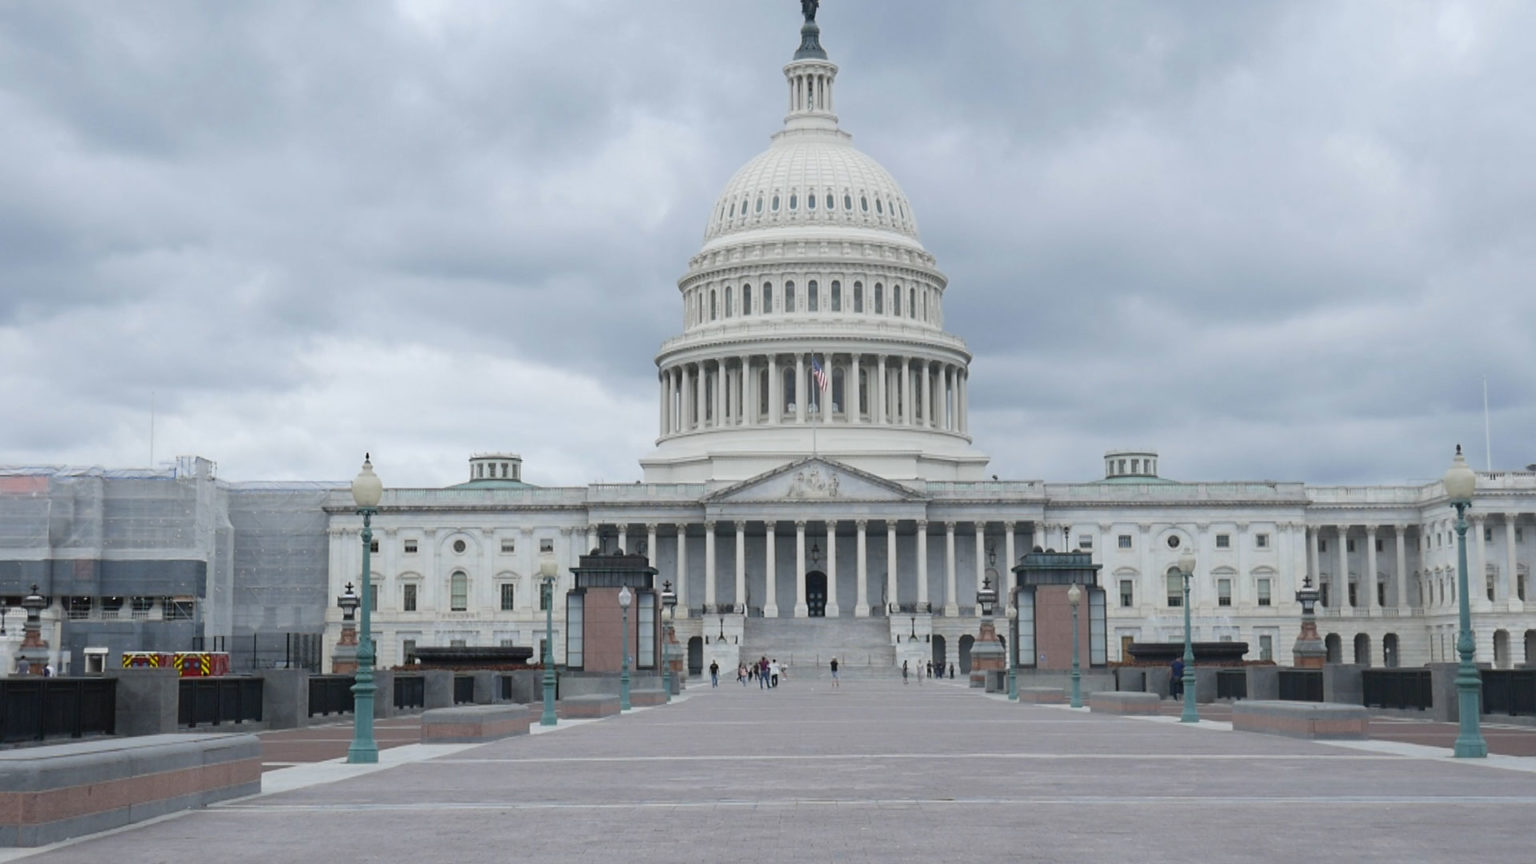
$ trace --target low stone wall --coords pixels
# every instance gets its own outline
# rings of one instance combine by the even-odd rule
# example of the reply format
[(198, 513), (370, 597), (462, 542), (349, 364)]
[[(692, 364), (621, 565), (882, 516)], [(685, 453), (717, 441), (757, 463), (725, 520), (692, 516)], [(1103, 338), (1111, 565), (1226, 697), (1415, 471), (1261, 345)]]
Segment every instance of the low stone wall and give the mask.
[(1067, 702), (1066, 692), (1063, 688), (1047, 687), (1023, 687), (1018, 690), (1020, 703), (1037, 704), (1063, 704)]
[(1369, 737), (1369, 714), (1363, 706), (1353, 705), (1284, 701), (1242, 700), (1233, 704), (1232, 724), (1234, 730), (1258, 732), (1310, 739), (1364, 739)]
[(588, 719), (612, 716), (620, 713), (620, 702), (617, 694), (595, 694), (563, 698), (557, 701), (556, 706), (557, 716), (562, 719)]
[(631, 691), (631, 707), (650, 707), (665, 704), (667, 700), (667, 695), (664, 689), (642, 689)]
[(489, 741), (528, 733), (529, 727), (535, 718), (534, 712), (524, 705), (502, 704), (488, 705), (460, 706), (427, 710), (421, 716), (421, 743), (471, 743)]
[(1154, 715), (1159, 713), (1160, 696), (1153, 693), (1119, 692), (1101, 692), (1088, 694), (1088, 704), (1091, 712), (1121, 715)]
[(219, 801), (261, 792), (261, 744), (254, 735), (159, 734), (126, 739), (105, 739), (0, 752), (0, 846), (37, 846), (122, 826), (182, 810), (198, 808)]

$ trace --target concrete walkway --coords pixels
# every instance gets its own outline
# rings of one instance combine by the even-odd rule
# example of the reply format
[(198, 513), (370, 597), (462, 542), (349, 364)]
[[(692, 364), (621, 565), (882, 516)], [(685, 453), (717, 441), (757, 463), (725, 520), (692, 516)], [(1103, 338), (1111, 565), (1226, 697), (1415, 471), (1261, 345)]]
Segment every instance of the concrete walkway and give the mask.
[(402, 746), (384, 751), (379, 768), (323, 763), (270, 771), (263, 777), (267, 794), (43, 850), (0, 852), (0, 861), (217, 862), (331, 861), (738, 862), (1044, 861), (1057, 862), (1529, 861), (1528, 818), (1536, 809), (1536, 759), (1504, 756), (1476, 762), (1452, 761), (1441, 751), (1390, 741), (1341, 747), (1238, 732), (1217, 721), (1187, 727), (1169, 718), (1116, 718), (1056, 707), (1022, 706), (951, 683), (849, 682), (836, 689), (817, 681), (791, 683), (772, 692), (734, 686), (692, 688), (683, 702), (484, 745)]

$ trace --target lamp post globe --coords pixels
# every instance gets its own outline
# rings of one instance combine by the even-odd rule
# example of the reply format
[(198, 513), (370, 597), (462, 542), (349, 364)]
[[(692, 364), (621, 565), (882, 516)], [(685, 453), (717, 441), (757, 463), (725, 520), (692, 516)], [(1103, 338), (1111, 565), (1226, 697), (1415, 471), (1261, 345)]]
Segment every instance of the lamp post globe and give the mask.
[(541, 661), (543, 669), (542, 681), (543, 687), (543, 709), (539, 725), (548, 726), (556, 726), (558, 722), (555, 705), (556, 677), (554, 666), (553, 637), (553, 625), (552, 621), (554, 585), (558, 574), (558, 564), (555, 556), (551, 553), (544, 553), (540, 559), (540, 584), (541, 598), (546, 614), (546, 634)]
[(1070, 707), (1077, 708), (1082, 708), (1081, 687), (1081, 680), (1079, 648), (1079, 608), (1082, 592), (1078, 584), (1074, 583), (1068, 588), (1067, 597), (1071, 611), (1072, 625), (1072, 659)]
[(1184, 646), (1182, 684), (1183, 696), (1183, 709), (1179, 721), (1185, 723), (1198, 723), (1199, 719), (1196, 702), (1197, 681), (1194, 666), (1192, 639), (1190, 600), (1190, 587), (1196, 564), (1196, 558), (1192, 551), (1186, 550), (1179, 558), (1178, 565), (1182, 578), (1184, 621)]
[(1480, 732), (1481, 692), (1481, 677), (1475, 665), (1475, 639), (1471, 628), (1466, 541), (1467, 524), (1466, 511), (1471, 505), (1476, 488), (1476, 474), (1468, 467), (1458, 443), (1451, 467), (1446, 472), (1442, 481), (1450, 504), (1457, 512), (1456, 528), (1458, 564), (1457, 585), (1459, 628), (1456, 644), (1459, 660), (1455, 682), (1458, 695), (1459, 730), (1453, 748), (1453, 756), (1460, 758), (1482, 758), (1487, 756), (1487, 745)]
[(621, 611), (621, 664), (620, 687), (620, 711), (631, 711), (630, 690), (628, 629), (627, 622), (629, 608), (633, 599), (633, 595), (628, 586), (622, 586), (618, 595), (618, 601)]
[(351, 490), (356, 510), (363, 518), (361, 592), (359, 603), (361, 614), (356, 674), (352, 692), (354, 696), (354, 736), (347, 755), (347, 762), (355, 764), (370, 764), (378, 762), (378, 750), (373, 728), (375, 689), (373, 674), (375, 655), (371, 630), (372, 584), (371, 576), (372, 516), (377, 512), (383, 491), (382, 480), (374, 473), (369, 454), (365, 454), (365, 459), (360, 471), (352, 483)]

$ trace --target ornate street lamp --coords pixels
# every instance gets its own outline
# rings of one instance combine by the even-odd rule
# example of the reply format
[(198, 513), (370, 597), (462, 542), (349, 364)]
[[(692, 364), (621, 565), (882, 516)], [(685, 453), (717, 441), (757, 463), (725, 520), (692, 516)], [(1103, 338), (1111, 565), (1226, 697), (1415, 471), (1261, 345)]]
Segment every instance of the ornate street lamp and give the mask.
[(666, 622), (663, 632), (662, 647), (661, 651), (664, 674), (664, 688), (666, 701), (670, 703), (672, 696), (672, 664), (669, 654), (672, 641), (671, 637), (677, 602), (677, 595), (672, 589), (670, 580), (666, 580), (664, 584), (660, 600), (663, 608), (666, 613)]
[(553, 631), (552, 619), (555, 581), (558, 574), (558, 563), (553, 553), (545, 553), (540, 560), (540, 587), (542, 600), (546, 613), (546, 635), (542, 659), (543, 673), (543, 710), (540, 721), (542, 726), (553, 726), (558, 724), (555, 706), (556, 677), (554, 668)]
[(8, 635), (5, 626), (5, 619), (8, 612), (8, 606), (6, 602), (3, 598), (0, 598), (0, 636)]
[(1186, 551), (1179, 559), (1178, 566), (1181, 571), (1183, 586), (1184, 628), (1184, 646), (1182, 687), (1184, 703), (1180, 721), (1184, 723), (1196, 723), (1200, 720), (1196, 706), (1196, 679), (1192, 641), (1190, 601), (1190, 586), (1196, 563), (1195, 557), (1192, 551)]
[(622, 586), (618, 595), (618, 600), (621, 611), (621, 665), (620, 688), (620, 711), (631, 711), (630, 692), (629, 659), (629, 648), (627, 624), (628, 611), (634, 596), (627, 586)]
[(1068, 589), (1067, 596), (1071, 611), (1072, 623), (1072, 653), (1071, 694), (1070, 707), (1077, 708), (1082, 708), (1081, 687), (1081, 677), (1079, 657), (1079, 627), (1078, 614), (1082, 593), (1080, 587), (1074, 582)]
[(333, 655), (332, 673), (337, 674), (355, 673), (357, 669), (357, 662), (356, 658), (358, 641), (355, 623), (355, 614), (361, 602), (356, 593), (352, 582), (347, 582), (343, 592), (337, 599), (337, 605), (342, 611), (341, 633)]
[(1476, 485), (1476, 474), (1467, 466), (1458, 443), (1453, 461), (1442, 480), (1446, 493), (1457, 513), (1458, 585), (1459, 629), (1456, 646), (1459, 657), (1459, 664), (1455, 681), (1458, 694), (1459, 732), (1454, 744), (1453, 756), (1460, 758), (1482, 758), (1487, 756), (1487, 745), (1480, 732), (1481, 678), (1474, 662), (1475, 642), (1471, 628), (1466, 543), (1467, 524), (1465, 514), (1471, 503)]
[(977, 593), (977, 602), (983, 617), (991, 618), (994, 610), (997, 597), (997, 591), (991, 587), (991, 577), (984, 577), (982, 588)]
[(1017, 585), (1010, 592), (1010, 600), (1008, 608), (1010, 639), (1008, 647), (1008, 668), (1007, 672), (1008, 684), (1008, 700), (1017, 702), (1019, 698), (1017, 677), (1019, 628), (1018, 618)]
[(362, 565), (361, 626), (355, 682), (351, 689), (354, 696), (354, 737), (347, 756), (347, 762), (355, 764), (371, 764), (378, 762), (378, 750), (373, 731), (375, 685), (373, 679), (375, 655), (371, 630), (371, 566), (370, 557), (372, 540), (371, 517), (377, 512), (383, 489), (382, 482), (373, 471), (369, 454), (365, 454), (365, 462), (352, 484), (352, 495), (358, 512), (363, 518), (362, 543)]

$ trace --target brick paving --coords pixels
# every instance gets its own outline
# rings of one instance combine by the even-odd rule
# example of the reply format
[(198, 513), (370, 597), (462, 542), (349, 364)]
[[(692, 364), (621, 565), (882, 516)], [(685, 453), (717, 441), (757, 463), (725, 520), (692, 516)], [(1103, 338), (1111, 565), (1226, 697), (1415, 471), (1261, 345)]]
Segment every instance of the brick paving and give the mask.
[[(351, 718), (298, 729), (266, 731), (261, 733), (263, 771), (278, 770), (300, 764), (321, 762), (345, 757), (353, 736), (353, 724)], [(375, 739), (380, 751), (418, 742), (420, 738), (420, 715), (375, 721)]]
[(775, 691), (736, 687), (692, 688), (686, 701), (476, 746), (400, 746), (385, 750), (381, 768), (324, 764), (269, 771), (267, 794), (21, 856), (40, 863), (210, 860), (230, 864), (299, 860), (449, 862), (513, 859), (541, 862), (865, 862), (983, 860), (1011, 861), (1276, 862), (1522, 861), (1531, 859), (1524, 819), (1536, 806), (1536, 760), (1508, 756), (1468, 762), (1408, 744), (1373, 741), (1345, 747), (1228, 730), (1219, 721), (1185, 726), (1167, 717), (1121, 718), (1056, 707), (1017, 705), (952, 683), (848, 682), (837, 690), (820, 681), (795, 681)]

